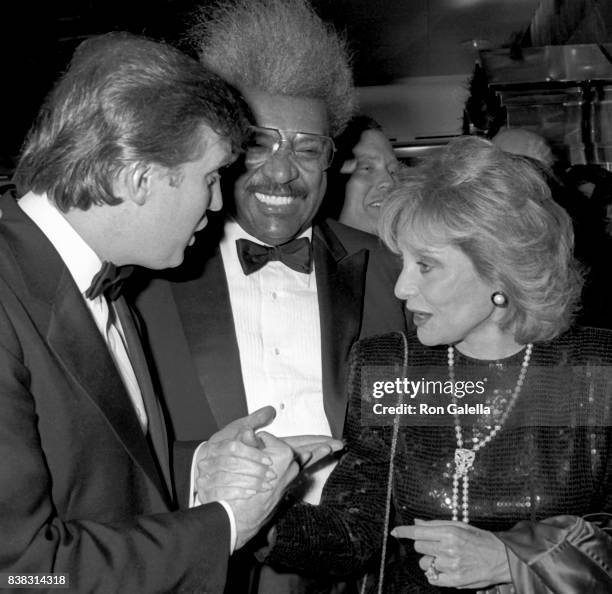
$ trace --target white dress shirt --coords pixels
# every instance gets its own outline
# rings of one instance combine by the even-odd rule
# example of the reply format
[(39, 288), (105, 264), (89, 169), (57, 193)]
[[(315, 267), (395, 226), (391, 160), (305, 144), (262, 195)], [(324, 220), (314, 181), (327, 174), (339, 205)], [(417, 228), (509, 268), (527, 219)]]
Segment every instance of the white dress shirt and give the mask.
[[(237, 222), (228, 220), (220, 247), (228, 284), (248, 409), (249, 413), (265, 405), (273, 405), (277, 412), (276, 418), (265, 430), (280, 437), (304, 434), (330, 435), (331, 431), (323, 406), (320, 316), (315, 271), (306, 274), (295, 271), (278, 261), (273, 261), (248, 276), (244, 274), (237, 255), (236, 240), (243, 238), (262, 244), (259, 240), (245, 232)], [(332, 468), (331, 464), (312, 474), (312, 483), (304, 498), (309, 502), (318, 503), (323, 485)], [(312, 239), (312, 227), (299, 236)]]

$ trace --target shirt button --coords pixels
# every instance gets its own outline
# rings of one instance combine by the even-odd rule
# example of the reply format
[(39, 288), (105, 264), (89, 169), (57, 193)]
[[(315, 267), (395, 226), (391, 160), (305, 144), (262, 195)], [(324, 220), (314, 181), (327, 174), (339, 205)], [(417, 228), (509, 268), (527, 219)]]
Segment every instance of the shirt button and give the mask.
[(275, 300), (277, 299), (277, 294), (276, 292), (272, 292), (272, 299)]
[(278, 348), (274, 348), (274, 353), (275, 355), (279, 355), (280, 354), (280, 350)]
[(285, 405), (284, 403), (280, 403), (279, 408), (281, 409), (279, 410), (283, 410), (285, 409)]

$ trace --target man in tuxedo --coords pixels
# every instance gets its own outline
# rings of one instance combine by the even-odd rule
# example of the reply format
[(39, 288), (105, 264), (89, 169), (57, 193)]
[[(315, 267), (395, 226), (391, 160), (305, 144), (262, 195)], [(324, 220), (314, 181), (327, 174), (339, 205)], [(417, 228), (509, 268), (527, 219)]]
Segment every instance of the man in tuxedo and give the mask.
[[(305, 0), (241, 0), (214, 9), (204, 5), (191, 35), (203, 64), (239, 88), (247, 100), (255, 121), (243, 156), (229, 169), (224, 195), (228, 208), (227, 216), (215, 221), (215, 231), (200, 239), (187, 252), (185, 265), (151, 282), (136, 300), (145, 321), (156, 365), (175, 433), (179, 439), (200, 439), (204, 419), (210, 420), (209, 432), (266, 404), (274, 405), (278, 413), (269, 431), (282, 436), (304, 433), (341, 435), (346, 411), (345, 374), (349, 350), (359, 337), (405, 328), (402, 306), (393, 293), (396, 271), (391, 255), (379, 245), (377, 238), (333, 221), (312, 224), (326, 190), (326, 173), (335, 152), (332, 137), (340, 132), (353, 111), (355, 96), (346, 48), (336, 33), (326, 26)], [(318, 502), (322, 486), (332, 467), (330, 463), (310, 476), (302, 494), (309, 502)], [(286, 592), (299, 586), (261, 583), (260, 592)], [(232, 591), (245, 591), (238, 584)]]
[[(110, 34), (85, 41), (75, 53), (70, 66), (49, 95), (29, 135), (16, 172), (17, 185), (27, 193), (17, 202), (9, 195), (0, 200), (0, 432), (0, 587), (24, 584), (21, 574), (55, 574), (40, 583), (69, 584), (69, 591), (111, 593), (219, 592), (224, 588), (229, 552), (242, 546), (266, 520), (297, 470), (292, 448), (269, 434), (253, 432), (271, 420), (271, 408), (263, 409), (215, 433), (206, 444), (178, 444), (171, 457), (162, 410), (152, 385), (136, 323), (119, 286), (132, 264), (154, 268), (178, 266), (194, 233), (207, 225), (206, 211), (221, 208), (218, 169), (232, 161), (247, 126), (242, 98), (221, 79), (170, 46), (126, 34)], [(238, 500), (218, 472), (225, 468), (249, 477), (250, 498)], [(213, 493), (224, 492), (223, 501), (206, 503)]]

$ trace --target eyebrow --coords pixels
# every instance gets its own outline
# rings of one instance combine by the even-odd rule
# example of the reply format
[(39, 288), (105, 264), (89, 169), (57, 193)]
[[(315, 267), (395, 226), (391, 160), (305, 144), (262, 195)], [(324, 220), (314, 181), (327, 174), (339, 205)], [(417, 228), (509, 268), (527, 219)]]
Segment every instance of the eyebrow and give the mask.
[(362, 152), (360, 151), (356, 152), (353, 150), (352, 152), (354, 159), (368, 159), (385, 163), (394, 164), (399, 163), (399, 161), (394, 153), (391, 158), (387, 159), (380, 154), (375, 152), (367, 151)]
[(440, 250), (433, 249), (425, 247), (411, 246), (410, 250), (416, 255), (423, 257), (428, 257), (436, 259), (440, 257)]
[(379, 155), (374, 153), (368, 152), (357, 152), (353, 151), (353, 155), (355, 159), (363, 159), (380, 160), (383, 158)]
[(438, 260), (440, 258), (430, 252), (428, 252), (419, 251), (415, 253), (415, 255), (418, 259), (439, 261)]

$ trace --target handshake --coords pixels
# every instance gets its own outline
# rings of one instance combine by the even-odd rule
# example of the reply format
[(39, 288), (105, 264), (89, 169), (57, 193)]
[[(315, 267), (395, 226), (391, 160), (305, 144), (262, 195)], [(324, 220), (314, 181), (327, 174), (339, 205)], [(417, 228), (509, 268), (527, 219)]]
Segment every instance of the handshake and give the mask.
[(196, 485), (198, 497), (201, 503), (223, 500), (232, 508), (236, 525), (237, 534), (236, 549), (241, 547), (256, 534), (270, 518), (286, 489), (302, 470), (316, 463), (330, 454), (343, 448), (343, 442), (324, 436), (306, 435), (278, 438), (264, 431), (255, 432), (274, 420), (275, 412), (274, 407), (266, 406), (245, 417), (234, 421), (212, 436), (210, 440), (200, 447), (197, 456), (197, 474)]

